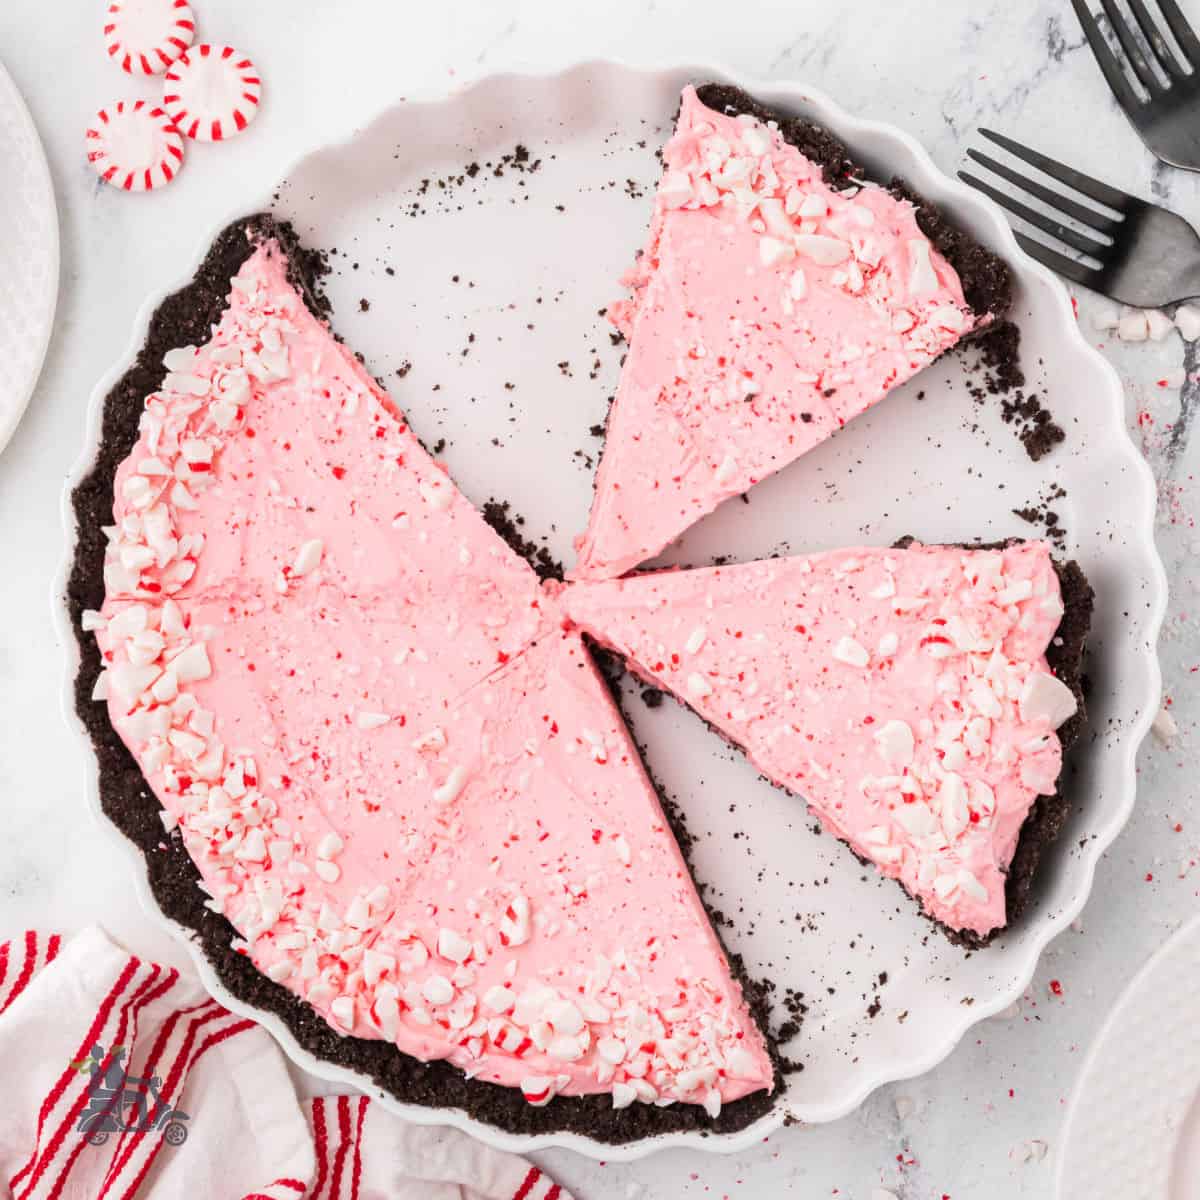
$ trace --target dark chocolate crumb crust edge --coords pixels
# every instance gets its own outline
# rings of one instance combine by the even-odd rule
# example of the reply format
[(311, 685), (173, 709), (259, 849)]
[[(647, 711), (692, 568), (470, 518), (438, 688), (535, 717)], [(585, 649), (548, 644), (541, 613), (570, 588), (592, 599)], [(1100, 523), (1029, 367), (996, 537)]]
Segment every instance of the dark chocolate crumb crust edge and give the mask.
[(300, 1046), (317, 1058), (360, 1073), (401, 1102), (439, 1109), (460, 1109), (481, 1122), (514, 1134), (533, 1135), (571, 1131), (612, 1145), (676, 1132), (727, 1133), (743, 1129), (769, 1112), (783, 1084), (780, 1061), (768, 1032), (764, 991), (751, 983), (736, 956), (730, 956), (731, 970), (741, 980), (748, 1006), (769, 1044), (776, 1067), (775, 1093), (760, 1091), (726, 1105), (714, 1121), (699, 1105), (677, 1104), (667, 1107), (639, 1104), (614, 1111), (609, 1095), (559, 1096), (543, 1107), (530, 1106), (517, 1090), (469, 1078), (446, 1061), (423, 1062), (384, 1042), (338, 1035), (307, 1003), (260, 973), (247, 957), (229, 948), (236, 931), (229, 921), (205, 908), (197, 870), (176, 831), (166, 834), (159, 815), (162, 808), (108, 718), (107, 706), (90, 698), (102, 664), (94, 636), (82, 633), (81, 612), (102, 607), (105, 540), (100, 527), (111, 524), (114, 473), (135, 445), (145, 397), (160, 387), (166, 373), (161, 360), (170, 348), (207, 341), (225, 307), (231, 279), (261, 241), (274, 238), (288, 259), (288, 277), (317, 315), (330, 312), (319, 282), (328, 269), (323, 256), (302, 246), (290, 224), (262, 213), (231, 223), (218, 236), (190, 284), (166, 298), (152, 316), (146, 339), (135, 361), (103, 400), (101, 443), (93, 466), (72, 493), (77, 539), (66, 599), (81, 660), (74, 687), (75, 709), (92, 742), (99, 769), (99, 792), (103, 812), (143, 854), (150, 889), (163, 913), (190, 931), (226, 989), (242, 1002), (279, 1017)]
[[(925, 200), (902, 179), (894, 178), (887, 186), (894, 195), (913, 203), (919, 227), (958, 274), (968, 304), (978, 316), (990, 315), (998, 321), (1010, 309), (1013, 277), (1006, 263), (953, 223), (938, 207)], [(827, 181), (833, 187), (849, 187), (866, 177), (844, 144), (828, 130), (809, 121), (766, 106), (737, 86), (714, 83), (697, 85), (697, 95), (706, 106), (718, 112), (751, 115), (764, 122), (775, 121), (784, 140), (798, 149), (806, 158), (822, 167)]]

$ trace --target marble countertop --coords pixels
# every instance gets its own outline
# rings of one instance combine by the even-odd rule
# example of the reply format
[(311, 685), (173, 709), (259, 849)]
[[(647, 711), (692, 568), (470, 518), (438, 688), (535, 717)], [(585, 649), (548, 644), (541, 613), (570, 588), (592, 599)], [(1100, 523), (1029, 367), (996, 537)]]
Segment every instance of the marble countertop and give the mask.
[[(603, 6), (532, 0), (403, 5), (374, 0), (297, 4), (292, 0), (195, 0), (202, 35), (254, 52), (266, 79), (265, 104), (255, 129), (157, 197), (139, 200), (99, 187), (83, 156), (83, 132), (94, 109), (121, 96), (147, 94), (104, 59), (99, 32), (101, 0), (6, 0), (0, 7), (0, 56), (28, 101), (51, 158), (63, 236), (62, 283), (55, 334), (36, 395), (0, 466), (0, 786), (8, 819), (0, 867), (0, 932), (35, 925), (69, 931), (95, 919), (140, 952), (184, 965), (183, 954), (139, 910), (123, 862), (85, 816), (80, 781), (88, 764), (59, 717), (60, 657), (51, 621), (51, 584), (61, 552), (59, 500), (63, 480), (80, 447), (82, 417), (94, 382), (124, 345), (142, 298), (172, 279), (235, 199), (264, 193), (304, 150), (349, 132), (406, 91), (451, 87), (478, 74), (511, 69), (552, 69), (586, 56), (614, 57), (641, 63), (719, 60), (750, 76), (811, 81), (854, 112), (895, 122), (920, 138), (944, 169), (955, 170), (972, 131), (982, 124), (1021, 136), (1091, 172), (1200, 219), (1200, 180), (1154, 163), (1113, 104), (1064, 0), (972, 0), (972, 4), (740, 0), (611, 0)], [(879, 1187), (904, 1200), (1050, 1197), (1064, 1108), (1084, 1052), (1128, 977), (1195, 908), (1200, 875), (1200, 817), (1193, 811), (1200, 662), (1200, 536), (1194, 529), (1200, 449), (1188, 439), (1200, 385), (1169, 386), (1179, 368), (1198, 374), (1200, 343), (1114, 344), (1091, 323), (1104, 301), (1079, 296), (1084, 331), (1113, 359), (1127, 386), (1128, 417), (1160, 482), (1158, 542), (1172, 582), (1172, 601), (1161, 644), (1166, 693), (1179, 730), (1170, 747), (1151, 739), (1140, 754), (1140, 799), (1131, 823), (1106, 857), (1081, 922), (1051, 947), (1019, 1012), (981, 1024), (942, 1066), (922, 1078), (882, 1090), (854, 1115), (830, 1126), (784, 1130), (751, 1152), (727, 1159), (672, 1152), (631, 1166), (593, 1164), (559, 1151), (538, 1157), (582, 1199), (784, 1196), (871, 1199)], [(1200, 22), (1200, 0), (1183, 0), (1189, 15)]]

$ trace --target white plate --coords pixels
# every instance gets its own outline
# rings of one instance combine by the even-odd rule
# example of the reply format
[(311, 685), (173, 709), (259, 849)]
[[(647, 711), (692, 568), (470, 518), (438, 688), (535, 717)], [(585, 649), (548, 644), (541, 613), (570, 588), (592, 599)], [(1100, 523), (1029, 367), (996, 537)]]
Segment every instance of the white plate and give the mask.
[(13, 81), (0, 62), (0, 161), (5, 181), (0, 189), (0, 451), (10, 439), (33, 391), (49, 343), (57, 297), (59, 264), (59, 239), (55, 201), (47, 162), (31, 117)]
[(1200, 1027), (1195, 1000), (1200, 993), (1200, 917), (1185, 925), (1148, 961), (1122, 994), (1087, 1056), (1068, 1109), (1058, 1170), (1058, 1200), (1200, 1200)]
[[(1071, 786), (1078, 810), (1051, 856), (1029, 918), (985, 952), (967, 956), (932, 931), (892, 883), (879, 883), (831, 838), (813, 835), (802, 804), (759, 781), (745, 762), (674, 705), (630, 708), (653, 770), (681, 802), (697, 841), (694, 865), (713, 902), (735, 920), (726, 937), (754, 973), (805, 993), (810, 1008), (801, 1035), (785, 1050), (806, 1063), (768, 1117), (743, 1132), (718, 1138), (689, 1134), (613, 1148), (576, 1136), (512, 1137), (459, 1114), (387, 1103), (410, 1120), (456, 1124), (501, 1147), (525, 1150), (561, 1144), (604, 1159), (631, 1158), (664, 1144), (726, 1150), (745, 1148), (790, 1116), (814, 1123), (844, 1116), (879, 1085), (927, 1070), (943, 1059), (971, 1026), (1012, 1002), (1030, 981), (1042, 948), (1081, 911), (1097, 860), (1128, 817), (1134, 798), (1134, 755), (1158, 703), (1160, 679), (1153, 647), (1165, 603), (1165, 581), (1152, 541), (1154, 483), (1125, 429), (1118, 377), (1080, 336), (1062, 285), (1020, 254), (999, 211), (938, 171), (911, 138), (890, 127), (853, 118), (812, 88), (740, 81), (763, 100), (806, 113), (837, 131), (874, 170), (901, 173), (1015, 265), (1026, 362), (1042, 362), (1053, 409), (1068, 431), (1067, 444), (1038, 466), (1030, 462), (993, 402), (978, 406), (967, 397), (958, 360), (941, 363), (795, 466), (755, 489), (748, 506), (733, 502), (689, 533), (673, 557), (695, 563), (717, 554), (756, 558), (786, 543), (798, 552), (864, 541), (881, 544), (907, 533), (948, 541), (1031, 533), (1010, 511), (1056, 480), (1070, 493), (1055, 505), (1099, 594), (1091, 661), (1093, 718)], [(329, 285), (337, 328), (385, 381), (427, 441), (447, 437), (445, 456), (456, 479), (477, 502), (503, 496), (568, 561), (572, 536), (585, 526), (593, 473), (573, 451), (597, 452), (587, 428), (603, 420), (620, 355), (596, 311), (621, 292), (616, 282), (643, 240), (663, 140), (685, 81), (733, 77), (714, 67), (640, 71), (611, 64), (586, 64), (550, 77), (494, 76), (447, 98), (399, 104), (347, 141), (309, 154), (290, 174), (277, 206), (313, 245), (338, 248)], [(496, 161), (521, 141), (542, 164), (534, 174), (507, 170), (438, 187), (473, 161)], [(277, 1021), (262, 1017), (297, 1061), (319, 1076), (349, 1078), (301, 1051)], [(101, 399), (120, 367), (97, 387), (84, 469), (94, 455)], [(245, 1011), (196, 955), (207, 984), (224, 1004)], [(156, 296), (143, 309), (122, 366), (137, 352)], [(873, 1020), (865, 1014), (877, 991), (882, 1008)], [(146, 900), (143, 864), (132, 855)]]

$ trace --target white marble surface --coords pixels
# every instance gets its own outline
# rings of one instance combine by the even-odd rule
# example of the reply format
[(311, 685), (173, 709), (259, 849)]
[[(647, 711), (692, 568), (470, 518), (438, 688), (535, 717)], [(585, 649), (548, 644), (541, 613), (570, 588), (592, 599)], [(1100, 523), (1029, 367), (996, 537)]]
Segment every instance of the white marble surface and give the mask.
[[(508, 68), (551, 69), (582, 57), (611, 56), (638, 62), (719, 60), (747, 74), (812, 81), (851, 109), (898, 123), (922, 139), (944, 169), (955, 169), (972, 130), (982, 123), (1013, 133), (1133, 191), (1156, 195), (1200, 219), (1200, 179), (1157, 168), (1115, 108), (1064, 3), (972, 0), (971, 4), (739, 0), (612, 0), (603, 6), (532, 0), (422, 5), (366, 0), (298, 4), (291, 0), (195, 0), (203, 36), (254, 52), (267, 81), (263, 111), (253, 132), (222, 148), (199, 150), (170, 192), (145, 200), (99, 188), (82, 155), (82, 133), (94, 108), (122, 96), (150, 94), (105, 61), (99, 34), (101, 0), (5, 0), (0, 6), (0, 54), (34, 112), (49, 153), (59, 200), (63, 239), (62, 291), (54, 340), (36, 396), (0, 466), (0, 786), (7, 817), (0, 863), (0, 932), (35, 924), (69, 930), (96, 918), (139, 951), (182, 963), (182, 956), (138, 909), (121, 860), (84, 818), (79, 780), (88, 766), (59, 716), (60, 665), (50, 618), (51, 583), (60, 553), (59, 492), (80, 445), (82, 416), (93, 382), (126, 344), (133, 315), (145, 295), (177, 276), (202, 237), (241, 195), (258, 196), (307, 148), (350, 131), (396, 97)], [(783, 1131), (752, 1153), (728, 1159), (670, 1153), (633, 1166), (598, 1166), (559, 1152), (541, 1157), (581, 1197), (844, 1197), (867, 1200), (882, 1186), (904, 1200), (1049, 1197), (1064, 1108), (1081, 1057), (1124, 981), (1196, 904), (1200, 867), (1186, 874), (1188, 856), (1200, 858), (1200, 817), (1193, 810), (1200, 633), (1197, 619), (1200, 537), (1194, 530), (1200, 448), (1188, 444), (1189, 415), (1200, 394), (1156, 385), (1186, 361), (1179, 338), (1157, 344), (1105, 347), (1128, 383), (1128, 411), (1161, 483), (1159, 540), (1174, 592), (1162, 647), (1166, 686), (1180, 731), (1170, 750), (1152, 741), (1141, 752), (1141, 795), (1135, 817), (1104, 862), (1080, 928), (1053, 945), (1018, 1015), (987, 1022), (931, 1075), (879, 1093), (857, 1114), (829, 1127)], [(1095, 342), (1108, 340), (1091, 329), (1092, 297), (1079, 297), (1086, 329)], [(1200, 23), (1200, 0), (1182, 5)]]

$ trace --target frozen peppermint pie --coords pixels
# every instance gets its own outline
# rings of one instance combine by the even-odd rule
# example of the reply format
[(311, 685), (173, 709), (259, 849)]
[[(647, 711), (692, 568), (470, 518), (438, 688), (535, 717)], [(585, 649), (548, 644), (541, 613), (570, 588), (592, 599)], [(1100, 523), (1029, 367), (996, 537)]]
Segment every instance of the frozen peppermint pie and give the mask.
[(845, 151), (830, 135), (806, 122), (768, 111), (736, 89), (709, 85), (684, 90), (674, 135), (666, 145), (647, 246), (626, 279), (633, 295), (608, 310), (630, 345), (608, 423), (588, 527), (578, 544), (577, 578), (615, 578), (657, 554), (697, 520), (810, 450), (965, 337), (990, 323), (1008, 307), (1008, 269), (897, 184), (889, 188), (859, 181)]
[(854, 549), (713, 568), (641, 574), (620, 580), (567, 584), (562, 600), (572, 624), (622, 656), (648, 681), (678, 697), (741, 749), (768, 780), (802, 795), (827, 828), (919, 900), (924, 911), (965, 944), (981, 944), (1013, 920), (1025, 900), (1041, 846), (1057, 832), (1066, 812), (1059, 788), (1063, 749), (1082, 725), (1079, 668), (1092, 594), (1076, 565), (1057, 568), (1043, 542), (1018, 542), (988, 550), (915, 544), (892, 549)]
[(225, 232), (192, 285), (160, 307), (140, 359), (108, 398), (100, 460), (75, 497), (81, 542), (70, 594), (87, 637), (78, 699), (100, 755), (105, 810), (142, 847), (161, 906), (196, 931), (226, 984), (247, 1001), (280, 1013), (302, 1043), (319, 1055), (368, 1073), (404, 1101), (459, 1107), (512, 1130), (577, 1128), (610, 1140), (687, 1127), (736, 1128), (762, 1113), (777, 1082), (773, 1062), (606, 686), (528, 564), (506, 545), (422, 447), (396, 407), (330, 332), (311, 288), (313, 265), (283, 225), (255, 217)]

